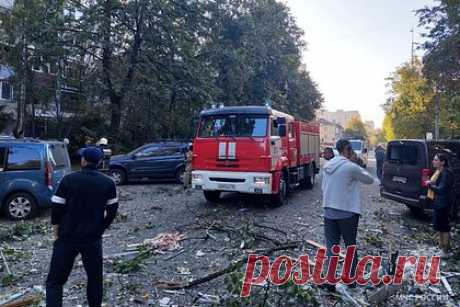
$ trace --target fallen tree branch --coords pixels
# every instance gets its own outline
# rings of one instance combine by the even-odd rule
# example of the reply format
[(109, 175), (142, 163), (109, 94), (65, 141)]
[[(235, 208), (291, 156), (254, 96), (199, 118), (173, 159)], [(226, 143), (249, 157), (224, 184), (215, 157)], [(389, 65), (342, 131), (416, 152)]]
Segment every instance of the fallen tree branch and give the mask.
[(287, 235), (288, 234), (284, 231), (277, 228), (265, 225), (261, 225), (261, 224), (254, 223), (253, 225), (256, 227), (260, 228), (264, 228), (272, 230), (276, 232), (278, 232), (285, 235), (286, 237)]
[(31, 305), (40, 301), (41, 297), (40, 295), (33, 294), (29, 294), (17, 300), (16, 300), (2, 304), (0, 307), (22, 307)]
[(8, 274), (11, 275), (12, 275), (12, 273), (10, 269), (6, 259), (3, 253), (2, 249), (0, 249), (0, 251), (1, 257), (5, 265), (5, 267), (7, 271)]
[[(178, 283), (166, 281), (160, 281), (154, 284), (155, 287), (159, 288), (175, 290), (189, 288), (201, 284), (208, 282), (216, 278), (234, 271), (241, 267), (248, 259), (248, 254), (235, 261), (223, 269), (206, 275), (202, 277), (193, 280), (185, 283)], [(254, 253), (262, 253), (265, 255), (269, 255), (276, 251), (284, 250), (289, 249), (293, 249), (299, 247), (299, 242), (292, 242), (283, 245), (268, 249), (263, 249), (254, 251)]]
[(443, 285), (447, 291), (449, 295), (449, 296), (454, 297), (455, 297), (455, 295), (451, 287), (446, 278), (447, 277), (441, 277), (440, 279)]

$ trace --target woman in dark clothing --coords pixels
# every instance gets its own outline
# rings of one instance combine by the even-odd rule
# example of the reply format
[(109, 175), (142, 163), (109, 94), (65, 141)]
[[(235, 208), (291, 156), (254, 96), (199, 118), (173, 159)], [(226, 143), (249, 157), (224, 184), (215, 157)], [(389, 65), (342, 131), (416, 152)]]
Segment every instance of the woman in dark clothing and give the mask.
[(433, 215), (433, 226), (434, 230), (439, 232), (441, 253), (440, 254), (441, 258), (447, 258), (450, 245), (449, 240), (450, 225), (449, 224), (449, 212), (451, 204), (451, 195), (453, 183), (453, 175), (449, 170), (448, 159), (447, 155), (440, 153), (433, 158), (433, 167), (437, 169), (435, 173), (431, 178), (431, 180), (427, 183), (430, 191), (429, 192), (428, 197), (430, 197), (430, 193), (434, 194), (433, 201), (433, 206), (434, 210)]

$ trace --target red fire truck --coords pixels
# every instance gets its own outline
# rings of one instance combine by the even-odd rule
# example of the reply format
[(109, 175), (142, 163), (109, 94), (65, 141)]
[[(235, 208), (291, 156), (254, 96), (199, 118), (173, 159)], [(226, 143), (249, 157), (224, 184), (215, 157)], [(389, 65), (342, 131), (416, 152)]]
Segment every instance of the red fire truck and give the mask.
[(236, 106), (232, 107), (223, 107), (202, 111), (200, 115), (200, 121), (193, 144), (192, 175), (192, 186), (196, 189), (203, 190), (205, 198), (212, 203), (219, 200), (221, 192), (236, 192), (267, 195), (271, 197), (271, 203), (275, 206), (279, 206), (284, 203), (289, 190), (297, 186), (304, 188), (311, 188), (314, 183), (315, 176), (318, 172), (320, 151), (319, 124), (299, 121), (292, 116), (275, 110), (266, 106)]

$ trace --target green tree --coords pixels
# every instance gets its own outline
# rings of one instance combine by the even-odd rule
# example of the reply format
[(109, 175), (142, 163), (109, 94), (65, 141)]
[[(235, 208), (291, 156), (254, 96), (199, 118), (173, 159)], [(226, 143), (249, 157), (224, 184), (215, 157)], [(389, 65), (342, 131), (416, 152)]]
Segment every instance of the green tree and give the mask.
[(364, 124), (359, 117), (352, 117), (346, 125), (344, 132), (345, 137), (362, 138), (367, 139), (368, 135)]
[(217, 1), (210, 6), (212, 30), (210, 39), (205, 47), (210, 56), (217, 93), (214, 100), (228, 105), (251, 104), (262, 104), (271, 100), (273, 107), (292, 113), (304, 119), (311, 119), (314, 115), (314, 110), (321, 105), (322, 97), (317, 87), (306, 70), (302, 68), (301, 53), (305, 46), (302, 31), (297, 25), (287, 6), (280, 2), (273, 0), (240, 0), (236, 1)]
[(395, 133), (393, 127), (392, 113), (388, 112), (385, 115), (383, 123), (383, 133), (385, 140), (386, 141), (390, 141), (395, 139)]
[(437, 5), (430, 7), (426, 7), (417, 11), (419, 17), (420, 23), (427, 31), (424, 35), (426, 39), (423, 48), (427, 51), (423, 59), (424, 64), (423, 71), (426, 78), (431, 81), (436, 88), (437, 94), (441, 102), (441, 134), (445, 137), (460, 137), (460, 50), (459, 46), (460, 38), (460, 1), (454, 0), (437, 0)]
[[(78, 94), (67, 106), (67, 116), (60, 119), (63, 123), (58, 130), (67, 136), (75, 136), (75, 141), (80, 142), (85, 134), (95, 137), (105, 136), (125, 147), (133, 147), (150, 140), (161, 138), (191, 138), (200, 111), (216, 103), (228, 105), (262, 105), (269, 101), (275, 107), (304, 119), (311, 119), (322, 101), (322, 96), (307, 70), (302, 64), (302, 52), (306, 43), (300, 30), (285, 3), (273, 0), (199, 0), (183, 1), (161, 0), (59, 0), (31, 0), (38, 7), (22, 5), (26, 0), (17, 0), (17, 17), (9, 22), (11, 40), (19, 36), (24, 29), (18, 26), (26, 23), (21, 13), (30, 17), (30, 33), (42, 33), (37, 36), (28, 33), (27, 41), (35, 46), (34, 53), (40, 61), (48, 56), (51, 62), (57, 62), (62, 72), (57, 74), (55, 87), (59, 89), (61, 84), (71, 84)], [(60, 104), (68, 101), (57, 93), (53, 100)], [(12, 54), (17, 57), (21, 54), (19, 47)], [(73, 71), (72, 78), (67, 77), (69, 69)], [(34, 101), (49, 101), (37, 97)], [(38, 91), (29, 90), (31, 94), (37, 95)], [(50, 132), (49, 137), (58, 136)]]
[[(388, 126), (391, 118), (391, 125), (395, 138), (424, 138), (427, 131), (432, 131), (433, 123), (433, 89), (431, 85), (422, 73), (422, 63), (416, 59), (411, 63), (407, 63), (398, 68), (389, 78), (390, 84), (390, 96), (385, 106)], [(386, 129), (387, 139), (391, 136), (390, 130)]]
[(33, 110), (34, 102), (39, 99), (46, 102), (55, 95), (56, 91), (52, 88), (48, 88), (44, 90), (36, 85), (32, 68), (37, 66), (42, 68), (49, 63), (56, 63), (62, 48), (59, 44), (59, 39), (58, 30), (63, 20), (63, 15), (62, 13), (64, 2), (63, 0), (54, 1), (40, 0), (16, 0), (14, 4), (12, 11), (7, 14), (2, 14), (1, 20), (3, 36), (8, 45), (7, 60), (8, 65), (12, 67), (15, 73), (13, 80), (15, 91), (15, 99), (17, 104), (16, 119), (16, 126), (14, 130), (15, 137), (20, 137), (24, 136), (27, 109), (27, 105), (32, 105), (32, 118), (34, 117)]

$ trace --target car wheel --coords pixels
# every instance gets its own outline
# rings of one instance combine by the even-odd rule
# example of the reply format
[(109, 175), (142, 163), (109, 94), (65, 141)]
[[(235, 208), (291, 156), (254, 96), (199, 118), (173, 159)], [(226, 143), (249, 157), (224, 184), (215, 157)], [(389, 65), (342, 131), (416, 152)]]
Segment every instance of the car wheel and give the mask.
[(203, 190), (205, 199), (209, 202), (214, 203), (218, 202), (220, 198), (220, 191), (204, 191)]
[(110, 171), (110, 175), (116, 185), (121, 185), (125, 183), (126, 183), (126, 174), (124, 170), (120, 169), (111, 169)]
[(271, 205), (274, 207), (279, 207), (285, 204), (287, 196), (287, 186), (285, 178), (282, 176), (280, 176), (279, 189), (278, 193), (274, 195), (271, 196)]
[(16, 193), (8, 197), (4, 205), (4, 212), (7, 217), (12, 220), (19, 220), (28, 219), (36, 215), (38, 209), (37, 204), (34, 198), (30, 194), (26, 193)]
[(185, 168), (184, 167), (180, 167), (176, 172), (175, 177), (177, 183), (182, 184), (184, 183), (185, 172)]

